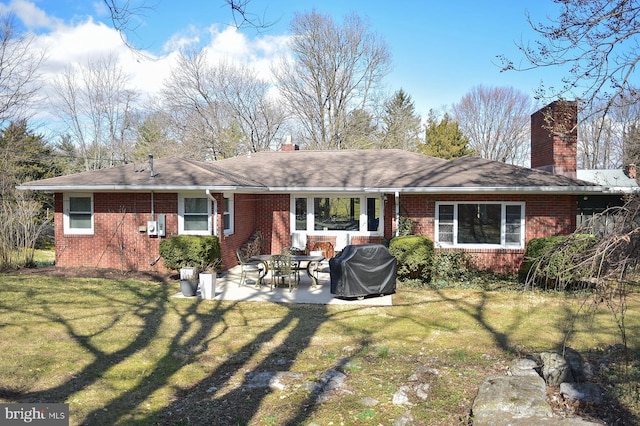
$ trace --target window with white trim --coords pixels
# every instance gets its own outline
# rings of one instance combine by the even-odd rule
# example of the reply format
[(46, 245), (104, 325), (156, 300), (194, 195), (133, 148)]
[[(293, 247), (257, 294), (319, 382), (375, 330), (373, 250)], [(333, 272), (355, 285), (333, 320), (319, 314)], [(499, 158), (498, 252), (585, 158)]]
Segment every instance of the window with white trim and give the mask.
[(65, 194), (63, 197), (63, 225), (65, 234), (88, 235), (94, 234), (93, 194)]
[(524, 232), (525, 203), (493, 202), (480, 203), (476, 202), (466, 202), (448, 203), (436, 203), (436, 241), (440, 246), (463, 247), (474, 248), (472, 247), (523, 248), (525, 239)]
[(204, 197), (185, 195), (181, 195), (179, 198), (178, 210), (179, 216), (178, 215), (179, 234), (196, 235), (211, 235), (211, 202), (208, 197)]
[(368, 197), (364, 195), (343, 197), (329, 194), (325, 196), (292, 197), (291, 226), (291, 231), (305, 231), (311, 233), (319, 233), (328, 232), (332, 234), (343, 232), (365, 235), (379, 235), (383, 232), (381, 228), (382, 220), (382, 203), (380, 197)]
[(223, 231), (225, 235), (230, 235), (234, 233), (234, 194), (224, 194), (223, 199)]

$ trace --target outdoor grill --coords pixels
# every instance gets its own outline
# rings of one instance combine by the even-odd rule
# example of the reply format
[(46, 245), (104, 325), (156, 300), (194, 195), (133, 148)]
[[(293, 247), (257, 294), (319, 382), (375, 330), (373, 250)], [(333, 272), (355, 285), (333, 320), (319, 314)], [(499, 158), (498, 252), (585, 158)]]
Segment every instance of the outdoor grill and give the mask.
[(362, 244), (360, 245), (347, 245), (339, 255), (329, 260), (331, 285), (331, 293), (339, 297), (356, 298), (377, 295), (386, 295), (395, 293), (396, 283), (397, 261), (384, 245), (376, 244)]

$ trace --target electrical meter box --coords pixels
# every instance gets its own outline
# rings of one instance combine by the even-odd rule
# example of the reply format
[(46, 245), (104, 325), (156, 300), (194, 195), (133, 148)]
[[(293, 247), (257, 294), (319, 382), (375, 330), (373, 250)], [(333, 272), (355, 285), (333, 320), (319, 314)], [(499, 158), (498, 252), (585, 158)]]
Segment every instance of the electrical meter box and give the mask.
[(166, 225), (165, 220), (165, 216), (164, 214), (161, 214), (157, 215), (157, 235), (160, 236), (165, 236), (165, 229)]
[(147, 234), (151, 236), (165, 236), (165, 216), (166, 215), (162, 214), (157, 216), (157, 221), (147, 221)]
[(157, 232), (157, 221), (148, 221), (147, 224), (147, 234), (151, 236), (155, 236), (158, 235)]

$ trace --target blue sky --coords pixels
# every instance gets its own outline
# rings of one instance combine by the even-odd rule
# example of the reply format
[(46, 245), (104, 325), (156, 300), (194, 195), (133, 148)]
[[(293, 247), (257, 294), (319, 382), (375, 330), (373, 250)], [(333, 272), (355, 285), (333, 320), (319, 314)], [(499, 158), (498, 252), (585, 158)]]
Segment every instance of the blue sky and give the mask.
[[(354, 12), (369, 21), (371, 30), (377, 32), (388, 43), (393, 59), (393, 70), (386, 80), (389, 93), (402, 88), (413, 98), (418, 113), (425, 116), (430, 108), (439, 109), (457, 102), (475, 86), (511, 86), (531, 95), (543, 80), (546, 86), (558, 85), (562, 75), (559, 70), (551, 69), (500, 73), (496, 56), (502, 53), (517, 61), (521, 58), (515, 42), (533, 42), (537, 37), (526, 21), (525, 12), (529, 12), (535, 21), (547, 21), (547, 15), (555, 16), (558, 10), (551, 0), (497, 0), (493, 1), (461, 0), (364, 1), (358, 0), (250, 0), (248, 11), (274, 24), (261, 31), (246, 27), (237, 33), (228, 25), (231, 21), (230, 10), (222, 0), (146, 0), (152, 6), (134, 19), (135, 32), (127, 34), (132, 43), (157, 57), (169, 58), (179, 45), (196, 44), (257, 61), (266, 61), (277, 52), (288, 34), (289, 23), (296, 12), (306, 12), (311, 10), (330, 15), (338, 22), (347, 14)], [(149, 90), (158, 85), (169, 62), (160, 60), (142, 65), (139, 58), (134, 60), (118, 45), (102, 0), (12, 0), (0, 2), (0, 12), (12, 10), (26, 27), (35, 32), (51, 51), (48, 72), (55, 73), (66, 63), (72, 63), (103, 49), (120, 51), (125, 66), (135, 75), (133, 81)]]

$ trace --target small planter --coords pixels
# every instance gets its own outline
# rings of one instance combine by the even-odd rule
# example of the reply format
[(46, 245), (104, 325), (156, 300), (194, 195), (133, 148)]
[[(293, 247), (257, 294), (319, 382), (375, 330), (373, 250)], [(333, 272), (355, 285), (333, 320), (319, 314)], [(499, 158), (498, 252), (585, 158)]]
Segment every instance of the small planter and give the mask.
[(202, 298), (212, 300), (215, 296), (215, 289), (216, 273), (200, 273), (199, 276), (200, 289)]
[(185, 297), (191, 297), (195, 296), (197, 291), (198, 283), (196, 276), (195, 268), (188, 267), (186, 268), (180, 268), (180, 286), (182, 293)]

